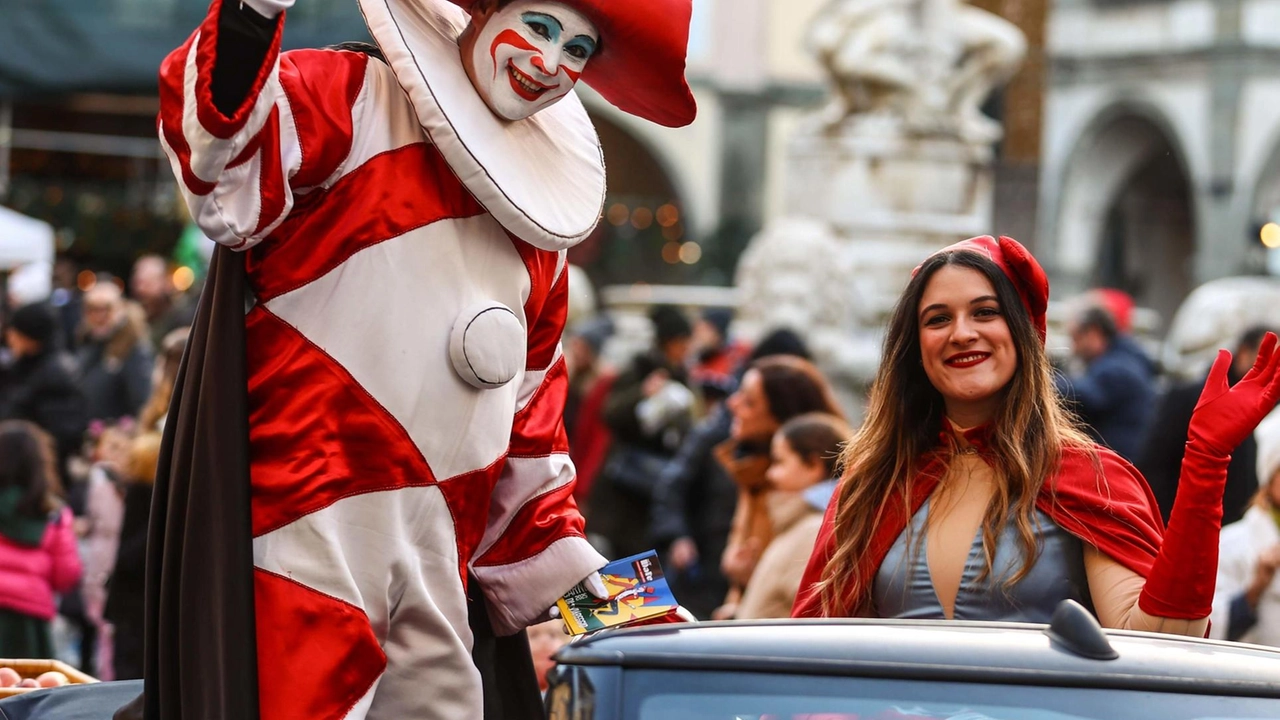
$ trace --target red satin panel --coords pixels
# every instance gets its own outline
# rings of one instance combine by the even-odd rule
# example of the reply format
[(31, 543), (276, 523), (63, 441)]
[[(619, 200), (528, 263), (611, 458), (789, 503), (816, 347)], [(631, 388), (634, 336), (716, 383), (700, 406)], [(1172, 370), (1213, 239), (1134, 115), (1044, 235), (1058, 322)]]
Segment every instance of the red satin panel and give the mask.
[(281, 86), (290, 100), (290, 107), (302, 152), (302, 165), (292, 180), (293, 187), (309, 187), (319, 185), (334, 173), (351, 152), (353, 132), (352, 108), (363, 86), (369, 56), (358, 52), (305, 49), (287, 52), (281, 59), (279, 78)]
[(253, 532), (256, 537), (352, 495), (435, 483), (435, 477), (405, 429), (338, 364), (289, 325), (258, 304), (246, 318)]
[(501, 537), (474, 565), (481, 567), (492, 567), (514, 563), (527, 559), (563, 537), (584, 537), (584, 522), (573, 496), (574, 484), (570, 482), (543, 495), (531, 499), (518, 511)]
[(505, 465), (506, 459), (505, 454), (488, 467), (440, 482), (438, 486), (452, 515), (458, 554), (460, 579), (465, 589), (467, 585), (467, 571), (475, 551), (482, 539), (487, 526), (490, 499), (497, 481)]
[(566, 363), (563, 357), (550, 369), (528, 404), (514, 419), (509, 456), (541, 457), (555, 452), (568, 453), (568, 441), (563, 425), (563, 411), (567, 399), (568, 383)]
[(176, 155), (179, 163), (183, 183), (192, 194), (203, 196), (212, 192), (216, 184), (197, 177), (191, 167), (191, 150), (183, 131), (183, 119), (186, 102), (185, 89), (186, 59), (195, 36), (168, 55), (161, 64), (159, 76), (160, 111), (158, 124), (165, 140)]
[(290, 217), (264, 242), (250, 250), (247, 266), (251, 283), (259, 302), (264, 302), (323, 276), (363, 249), (443, 219), (473, 217), (485, 211), (456, 178), (434, 146), (420, 142), (378, 155), (336, 182), (329, 190), (302, 196)]
[(273, 106), (266, 124), (254, 140), (259, 146), (260, 159), (259, 174), (260, 209), (258, 222), (252, 234), (259, 235), (272, 223), (279, 219), (285, 210), (286, 198), (286, 181), (282, 164), (279, 121), (280, 111), (279, 106)]
[[(554, 287), (550, 287), (551, 277), (546, 278), (547, 285), (540, 286), (545, 288), (549, 287), (549, 292), (545, 294), (544, 301), (538, 309), (537, 322), (530, 327), (526, 365), (528, 370), (539, 371), (548, 368), (552, 361), (563, 334), (568, 308), (568, 271), (562, 273)], [(534, 276), (535, 269), (530, 267), (530, 275)], [(526, 317), (535, 317), (526, 310)]]
[(367, 692), (386, 667), (386, 658), (363, 611), (347, 603), (275, 574), (255, 568), (254, 577), (260, 713), (262, 718), (272, 720), (340, 720)]

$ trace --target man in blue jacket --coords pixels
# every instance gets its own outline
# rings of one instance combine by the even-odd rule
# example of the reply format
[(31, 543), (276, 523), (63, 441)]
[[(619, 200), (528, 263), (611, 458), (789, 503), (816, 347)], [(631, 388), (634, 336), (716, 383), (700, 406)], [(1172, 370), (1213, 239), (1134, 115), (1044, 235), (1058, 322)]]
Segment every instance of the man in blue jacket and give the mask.
[(1096, 439), (1130, 461), (1134, 461), (1141, 450), (1146, 431), (1150, 423), (1155, 397), (1154, 382), (1155, 366), (1132, 338), (1120, 333), (1113, 317), (1103, 308), (1091, 307), (1081, 313), (1069, 326), (1075, 356), (1084, 362), (1086, 368), (1081, 376), (1058, 375), (1057, 389), (1087, 425)]

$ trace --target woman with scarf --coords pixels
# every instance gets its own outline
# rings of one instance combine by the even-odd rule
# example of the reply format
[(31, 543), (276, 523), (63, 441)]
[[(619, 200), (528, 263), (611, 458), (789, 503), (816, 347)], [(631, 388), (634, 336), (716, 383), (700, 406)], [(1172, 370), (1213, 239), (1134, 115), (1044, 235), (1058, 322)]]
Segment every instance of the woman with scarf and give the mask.
[(1280, 359), (1273, 334), (1266, 337), (1252, 371), (1232, 388), (1226, 383), (1230, 354), (1221, 350), (1191, 423), (1179, 489), (1166, 532), (1146, 482), (1129, 463), (1089, 440), (1059, 405), (1044, 348), (1048, 284), (1044, 271), (1021, 245), (1009, 238), (977, 237), (939, 251), (918, 267), (894, 311), (864, 424), (843, 454), (844, 480), (829, 508), (793, 610), (793, 616), (855, 616), (1047, 622), (1061, 600), (1073, 599), (1091, 608), (1103, 626), (1204, 636), (1212, 605), (1228, 454), (1274, 406), (1280, 390)]

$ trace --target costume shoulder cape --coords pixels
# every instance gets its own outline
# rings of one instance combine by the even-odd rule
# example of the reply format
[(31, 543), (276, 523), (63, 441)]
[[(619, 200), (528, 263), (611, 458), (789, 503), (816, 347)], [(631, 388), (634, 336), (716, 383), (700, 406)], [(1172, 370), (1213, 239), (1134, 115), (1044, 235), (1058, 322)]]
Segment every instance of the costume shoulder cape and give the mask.
[[(1089, 453), (1078, 450), (1065, 452), (1059, 471), (1042, 489), (1036, 505), (1061, 527), (1143, 577), (1147, 577), (1160, 547), (1163, 527), (1155, 500), (1146, 482), (1134, 467), (1110, 450), (1097, 446), (1097, 464)], [(859, 597), (849, 597), (841, 604), (846, 610), (840, 615), (864, 615), (870, 612), (868, 605), (869, 589), (885, 557), (911, 518), (937, 486), (943, 470), (941, 460), (934, 459), (927, 462), (914, 482), (910, 498), (896, 497), (887, 504), (868, 550), (857, 568), (865, 592)], [(793, 617), (825, 617), (817, 587), (835, 550), (834, 519), (837, 502), (834, 497), (828, 508), (813, 552), (807, 565), (792, 612)]]
[[(143, 696), (118, 712), (117, 720), (143, 717), (147, 720), (255, 720), (259, 718), (250, 503), (248, 410), (245, 357), (246, 285), (243, 256), (221, 246), (215, 253), (177, 378), (162, 443), (150, 521), (146, 571), (145, 679)], [(473, 656), (484, 682), (485, 720), (529, 720), (545, 718), (526, 633), (497, 638), (491, 628), (478, 583), (472, 578), (469, 587), (470, 626), (474, 637)]]

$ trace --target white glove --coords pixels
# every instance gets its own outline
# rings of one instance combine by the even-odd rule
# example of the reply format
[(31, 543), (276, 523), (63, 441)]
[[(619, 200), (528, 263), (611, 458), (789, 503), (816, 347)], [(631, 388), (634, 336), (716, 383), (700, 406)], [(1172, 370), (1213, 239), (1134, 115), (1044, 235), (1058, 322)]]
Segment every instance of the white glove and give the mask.
[(241, 7), (246, 5), (259, 14), (267, 18), (274, 18), (293, 6), (295, 0), (240, 0)]
[[(586, 577), (582, 582), (585, 589), (598, 599), (608, 599), (609, 595), (607, 588), (599, 572), (597, 571)], [(560, 611), (558, 605), (552, 605), (548, 612), (550, 619), (560, 619)]]

